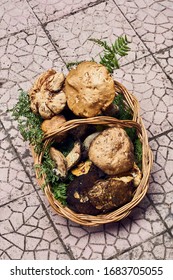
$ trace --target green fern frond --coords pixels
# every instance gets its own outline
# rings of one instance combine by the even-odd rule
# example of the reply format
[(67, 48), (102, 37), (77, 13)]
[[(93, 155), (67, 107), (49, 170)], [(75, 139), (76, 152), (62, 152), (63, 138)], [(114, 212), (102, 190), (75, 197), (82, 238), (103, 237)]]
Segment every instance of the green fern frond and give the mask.
[(128, 43), (129, 43), (126, 36), (124, 38), (122, 37), (118, 37), (118, 39), (114, 42), (116, 43), (112, 44), (112, 49), (113, 47), (114, 52), (120, 56), (124, 56), (128, 54), (128, 51), (131, 49), (128, 47)]
[(97, 44), (102, 47), (106, 50), (111, 51), (111, 47), (109, 47), (106, 41), (98, 40), (100, 39), (90, 38), (89, 41), (91, 41)]
[(118, 56), (121, 57), (127, 55), (130, 49), (128, 45), (130, 43), (128, 40), (126, 34), (123, 38), (123, 36), (118, 37), (115, 41), (111, 46), (108, 45), (106, 41), (104, 41), (97, 39), (92, 38), (90, 39), (89, 40), (97, 44), (103, 48), (104, 50), (104, 54), (102, 57), (100, 54), (100, 64), (104, 65), (108, 70), (111, 74), (115, 69), (118, 69), (119, 67)]

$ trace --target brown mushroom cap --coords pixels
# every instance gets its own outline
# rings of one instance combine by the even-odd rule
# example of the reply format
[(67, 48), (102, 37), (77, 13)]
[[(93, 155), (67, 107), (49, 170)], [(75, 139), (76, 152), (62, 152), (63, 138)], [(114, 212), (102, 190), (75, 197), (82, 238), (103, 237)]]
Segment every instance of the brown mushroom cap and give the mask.
[(133, 167), (134, 161), (134, 148), (132, 143), (130, 139), (126, 133), (124, 129), (120, 128), (112, 127), (105, 130), (98, 135), (92, 142), (89, 149), (89, 159), (98, 167), (108, 175), (114, 175), (128, 171)]
[(100, 180), (96, 182), (90, 190), (89, 189), (88, 196), (89, 200), (94, 207), (99, 210), (106, 211), (108, 211), (121, 206), (128, 202), (132, 199), (134, 190), (133, 184), (132, 183), (133, 177), (129, 176), (128, 177), (116, 178), (110, 178), (106, 180)]
[(114, 82), (107, 69), (102, 65), (95, 62), (83, 62), (78, 65), (76, 69), (72, 69), (69, 73), (66, 78), (65, 85), (65, 90), (64, 88), (66, 94), (68, 107), (72, 110), (75, 115), (85, 117), (92, 117), (97, 115), (101, 113), (101, 111), (106, 109), (113, 101), (115, 95), (115, 91)]
[(90, 168), (88, 173), (80, 176), (75, 177), (73, 181), (68, 185), (67, 192), (67, 202), (68, 206), (77, 212), (87, 214), (96, 215), (100, 213), (100, 210), (96, 209), (91, 203), (89, 200), (88, 195), (88, 191), (93, 185), (101, 176), (100, 170), (95, 166), (93, 164)]
[(54, 72), (54, 75), (50, 76), (46, 81), (46, 87), (49, 91), (53, 92), (51, 91), (55, 92), (59, 90), (60, 89), (61, 89), (63, 83), (65, 78), (64, 74), (59, 72)]

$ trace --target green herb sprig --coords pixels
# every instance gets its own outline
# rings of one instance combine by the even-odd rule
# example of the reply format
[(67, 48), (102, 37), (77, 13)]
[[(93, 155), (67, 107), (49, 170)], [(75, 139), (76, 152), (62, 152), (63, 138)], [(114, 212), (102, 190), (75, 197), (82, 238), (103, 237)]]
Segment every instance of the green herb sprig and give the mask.
[(66, 205), (66, 190), (67, 184), (61, 182), (60, 178), (58, 177), (54, 171), (56, 167), (55, 162), (51, 159), (49, 151), (49, 145), (44, 152), (43, 158), (42, 160), (42, 164), (38, 164), (34, 166), (37, 170), (38, 167), (38, 174), (39, 178), (43, 176), (45, 176), (45, 182), (42, 186), (43, 190), (45, 186), (49, 184), (53, 193), (55, 198), (60, 201), (63, 205)]
[(134, 149), (135, 159), (136, 163), (141, 170), (142, 168), (142, 144), (139, 138), (137, 138), (134, 142)]
[(113, 103), (114, 104), (118, 106), (118, 110), (119, 109), (116, 117), (122, 120), (132, 120), (132, 114), (131, 110), (125, 103), (125, 102), (124, 98), (122, 94), (119, 94), (115, 96)]
[[(43, 120), (39, 115), (35, 115), (32, 111), (30, 107), (30, 101), (28, 93), (22, 90), (20, 90), (18, 101), (11, 111), (14, 118), (18, 123), (18, 127), (21, 134), (24, 140), (25, 141), (29, 141), (30, 144), (34, 146), (34, 151), (38, 154), (43, 151), (43, 132), (41, 129), (41, 125)], [(55, 166), (55, 162), (51, 159), (49, 151), (50, 147), (48, 146), (44, 152), (42, 164), (35, 165), (35, 168), (39, 168), (39, 177), (45, 175), (45, 184), (41, 187), (44, 188), (46, 184), (50, 184), (55, 198), (59, 200), (62, 204), (66, 204), (66, 191), (67, 183), (61, 182), (59, 177), (55, 174), (54, 170)]]
[(18, 127), (21, 134), (24, 140), (25, 141), (29, 141), (30, 144), (34, 146), (34, 150), (38, 155), (42, 150), (42, 145), (43, 133), (40, 127), (43, 120), (42, 119), (39, 115), (35, 115), (32, 111), (30, 107), (30, 101), (28, 93), (20, 89), (18, 101), (11, 111), (14, 118), (18, 123)]

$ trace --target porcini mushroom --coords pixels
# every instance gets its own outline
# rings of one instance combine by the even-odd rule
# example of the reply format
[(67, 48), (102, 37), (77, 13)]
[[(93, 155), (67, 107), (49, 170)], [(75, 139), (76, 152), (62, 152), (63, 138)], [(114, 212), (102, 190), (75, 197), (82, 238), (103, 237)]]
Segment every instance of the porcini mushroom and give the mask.
[(67, 192), (67, 203), (69, 207), (79, 213), (89, 214), (94, 215), (100, 214), (100, 210), (95, 208), (91, 203), (89, 200), (88, 194), (88, 190), (93, 186), (96, 181), (100, 178), (101, 174), (97, 167), (93, 165), (92, 165), (88, 173), (74, 178), (74, 180), (68, 185)]
[(95, 138), (91, 143), (88, 154), (91, 161), (104, 172), (109, 175), (114, 175), (128, 171), (133, 167), (134, 161), (134, 148), (132, 143), (125, 130), (121, 128), (112, 127), (107, 129), (106, 129), (97, 136)]
[(31, 109), (35, 114), (39, 113), (41, 115), (43, 119), (49, 119), (53, 116), (61, 112), (64, 108), (66, 104), (66, 98), (65, 94), (61, 89), (63, 83), (65, 78), (63, 74), (59, 73), (52, 69), (51, 69), (41, 75), (35, 82), (33, 86), (30, 90), (29, 93), (31, 105)]
[[(51, 118), (52, 119), (45, 120), (42, 122), (41, 127), (42, 131), (46, 134), (48, 134), (57, 129), (61, 127), (62, 124), (66, 122), (66, 120), (64, 116), (62, 115), (58, 115)], [(65, 138), (67, 134), (68, 133), (62, 132), (64, 133), (58, 133), (60, 134), (56, 137), (55, 137), (54, 141), (58, 142), (58, 143), (65, 139)]]
[(95, 62), (87, 62), (87, 61), (79, 64), (76, 69), (72, 69), (69, 73), (66, 78), (65, 85), (65, 90), (64, 88), (66, 94), (68, 107), (72, 110), (75, 115), (83, 117), (92, 117), (97, 115), (101, 113), (101, 111), (106, 109), (113, 101), (115, 94), (115, 89), (114, 82), (111, 76), (106, 67), (102, 65)]
[(92, 141), (94, 140), (96, 136), (98, 136), (100, 132), (97, 132), (93, 133), (86, 137), (86, 138), (83, 143), (84, 148), (88, 151)]
[(69, 170), (79, 161), (81, 153), (81, 145), (79, 141), (76, 141), (74, 144), (74, 146), (71, 151), (70, 151), (66, 157), (67, 166), (67, 170)]
[(67, 175), (67, 163), (66, 159), (62, 153), (53, 147), (51, 147), (50, 150), (50, 155), (52, 159), (55, 163), (56, 164), (56, 168), (54, 170), (57, 176), (59, 176), (63, 178), (65, 178)]
[(89, 200), (94, 207), (99, 210), (103, 211), (109, 211), (111, 210), (119, 207), (130, 201), (132, 199), (134, 190), (133, 183), (132, 185), (133, 177), (131, 176), (126, 176), (128, 177), (115, 178), (111, 178), (104, 180), (100, 180), (96, 182), (88, 192), (88, 196)]
[(136, 187), (140, 184), (142, 177), (142, 173), (139, 168), (134, 161), (134, 165), (130, 173), (133, 177), (134, 178), (133, 181), (135, 187)]

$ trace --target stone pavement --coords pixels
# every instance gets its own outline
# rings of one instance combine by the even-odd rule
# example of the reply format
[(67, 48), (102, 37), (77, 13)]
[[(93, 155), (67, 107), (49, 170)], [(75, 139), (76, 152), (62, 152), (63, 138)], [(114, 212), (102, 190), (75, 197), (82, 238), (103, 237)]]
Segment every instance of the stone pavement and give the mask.
[[(167, 0), (51, 0), (0, 0), (0, 7), (0, 141), (0, 254), (0, 259), (126, 259), (173, 259), (173, 174), (172, 170), (173, 162), (173, 41), (173, 0)], [(56, 215), (51, 209), (42, 192), (37, 185), (34, 174), (32, 158), (28, 147), (28, 143), (24, 143), (17, 129), (17, 124), (12, 118), (8, 111), (17, 101), (19, 87), (28, 90), (35, 78), (44, 71), (52, 67), (67, 73), (66, 63), (76, 60), (84, 60), (93, 57), (97, 60), (100, 49), (87, 40), (92, 37), (107, 40), (112, 43), (116, 37), (125, 34), (131, 39), (131, 50), (128, 56), (121, 60), (121, 69), (114, 72), (114, 78), (123, 83), (140, 101), (141, 111), (148, 133), (150, 145), (154, 154), (154, 161), (148, 193), (141, 203), (132, 212), (129, 217), (119, 222), (93, 228), (78, 225)]]

